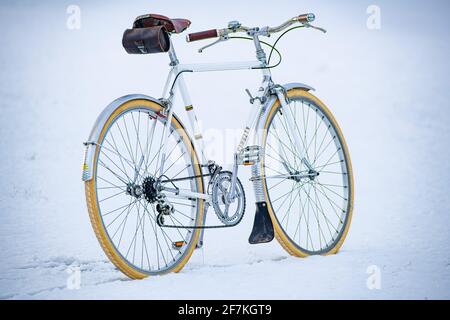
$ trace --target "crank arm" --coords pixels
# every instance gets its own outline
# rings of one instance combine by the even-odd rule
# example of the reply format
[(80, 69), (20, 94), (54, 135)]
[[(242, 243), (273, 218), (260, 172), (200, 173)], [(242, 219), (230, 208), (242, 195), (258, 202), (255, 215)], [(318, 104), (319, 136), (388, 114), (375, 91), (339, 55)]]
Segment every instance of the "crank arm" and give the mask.
[(231, 187), (230, 191), (228, 195), (228, 201), (231, 202), (235, 199), (235, 195), (236, 195), (235, 189), (237, 177), (238, 169), (238, 165), (237, 160), (238, 162), (238, 158), (237, 154), (234, 154), (234, 161), (232, 174)]

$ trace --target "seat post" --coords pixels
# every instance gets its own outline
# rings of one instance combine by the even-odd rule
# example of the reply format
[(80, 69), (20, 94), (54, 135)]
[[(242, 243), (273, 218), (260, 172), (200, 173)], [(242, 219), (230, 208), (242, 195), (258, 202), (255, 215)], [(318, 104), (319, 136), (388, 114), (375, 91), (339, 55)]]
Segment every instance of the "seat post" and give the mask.
[(174, 48), (173, 43), (170, 37), (169, 36), (170, 44), (170, 48), (168, 52), (170, 60), (170, 66), (174, 67), (175, 66), (179, 64), (179, 60), (178, 59)]

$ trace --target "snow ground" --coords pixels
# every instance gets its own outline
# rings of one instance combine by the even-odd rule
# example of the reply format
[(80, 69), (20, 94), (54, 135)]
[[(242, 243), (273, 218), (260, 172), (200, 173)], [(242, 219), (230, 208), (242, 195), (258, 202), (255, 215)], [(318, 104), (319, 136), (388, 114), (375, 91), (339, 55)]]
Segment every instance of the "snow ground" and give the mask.
[[(373, 3), (347, 0), (336, 3), (325, 1), (277, 1), (277, 5), (265, 5), (255, 14), (251, 12), (256, 0), (205, 12), (199, 0), (173, 7), (160, 1), (151, 5), (144, 1), (106, 3), (91, 1), (75, 1), (82, 11), (81, 30), (66, 29), (66, 9), (72, 2), (4, 1), (0, 3), (0, 25), (5, 31), (0, 57), (0, 111), (1, 189), (0, 200), (0, 299), (177, 299), (240, 299), (358, 298), (363, 299), (450, 299), (449, 174), (449, 65), (448, 3), (444, 1), (376, 1), (382, 12), (381, 30), (371, 31), (366, 28), (366, 7)], [(207, 232), (204, 248), (196, 252), (181, 273), (138, 281), (130, 281), (112, 266), (101, 251), (89, 224), (81, 180), (82, 144), (101, 109), (118, 96), (136, 92), (159, 96), (167, 68), (167, 58), (163, 55), (139, 57), (127, 55), (121, 47), (121, 34), (135, 16), (149, 11), (192, 19), (192, 32), (224, 25), (235, 18), (250, 25), (276, 24), (297, 13), (310, 11), (318, 14), (317, 24), (330, 30), (326, 36), (308, 29), (291, 34), (279, 44), (285, 61), (272, 75), (281, 82), (305, 82), (317, 88), (316, 94), (330, 106), (344, 131), (351, 152), (355, 174), (356, 198), (353, 224), (342, 250), (336, 256), (301, 259), (289, 257), (275, 241), (266, 245), (252, 246), (247, 243), (253, 220), (253, 205), (249, 206), (243, 222), (234, 229)], [(189, 88), (206, 132), (242, 127), (244, 120), (238, 117), (248, 100), (243, 88), (255, 88), (260, 74), (248, 72), (225, 73), (189, 75)], [(175, 43), (183, 62), (252, 59), (250, 48), (244, 43), (228, 43), (212, 48), (203, 55), (196, 54), (197, 44), (185, 44), (181, 35)], [(369, 290), (366, 284), (368, 266), (380, 267), (381, 285), (380, 290)], [(70, 265), (81, 268), (81, 289), (69, 290), (66, 285)], [(253, 200), (247, 171), (240, 180), (245, 181), (249, 205)], [(18, 16), (29, 17), (26, 24)], [(417, 19), (426, 16), (430, 23)]]

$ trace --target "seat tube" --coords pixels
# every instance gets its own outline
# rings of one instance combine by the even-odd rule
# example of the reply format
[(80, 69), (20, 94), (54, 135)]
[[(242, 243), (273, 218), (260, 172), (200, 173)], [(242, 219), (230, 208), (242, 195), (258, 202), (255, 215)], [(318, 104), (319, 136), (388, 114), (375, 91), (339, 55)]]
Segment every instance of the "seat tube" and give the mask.
[[(205, 150), (203, 136), (202, 136), (198, 122), (184, 78), (184, 76), (179, 69), (179, 63), (172, 42), (171, 47), (169, 51), (169, 55), (174, 76), (177, 77), (176, 84), (180, 92), (185, 109), (187, 112), (189, 122), (194, 136), (192, 142), (195, 150), (199, 150), (201, 159), (198, 160), (202, 163), (206, 163), (207, 161), (204, 151)], [(204, 233), (205, 229), (201, 229), (198, 241), (197, 240), (196, 248), (201, 248), (203, 245), (203, 241)], [(204, 208), (202, 225), (206, 224), (205, 223), (209, 205), (206, 201)]]

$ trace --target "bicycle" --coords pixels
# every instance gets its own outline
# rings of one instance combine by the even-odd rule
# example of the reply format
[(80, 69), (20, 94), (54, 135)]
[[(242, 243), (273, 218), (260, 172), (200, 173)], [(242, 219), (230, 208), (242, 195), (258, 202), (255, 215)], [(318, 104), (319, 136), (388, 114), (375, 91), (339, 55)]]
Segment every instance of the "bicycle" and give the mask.
[[(256, 210), (253, 227), (249, 240), (251, 244), (271, 242), (275, 237), (286, 251), (293, 256), (326, 255), (336, 253), (343, 244), (351, 222), (354, 196), (353, 175), (348, 149), (338, 124), (326, 105), (312, 94), (313, 88), (301, 83), (280, 85), (273, 82), (270, 70), (281, 62), (281, 55), (275, 46), (282, 36), (293, 29), (311, 28), (327, 32), (311, 24), (315, 19), (314, 14), (305, 14), (295, 17), (276, 27), (249, 28), (236, 21), (230, 22), (227, 28), (210, 30), (186, 35), (189, 42), (213, 38), (218, 40), (200, 49), (200, 52), (213, 45), (232, 39), (252, 40), (256, 50), (256, 60), (249, 62), (198, 64), (180, 64), (170, 38), (188, 28), (191, 21), (184, 19), (172, 19), (159, 15), (152, 14), (138, 17), (124, 35), (123, 44), (127, 52), (138, 54), (168, 52), (171, 68), (160, 100), (144, 95), (128, 95), (115, 100), (100, 114), (87, 142), (82, 176), (91, 223), (101, 246), (111, 261), (125, 274), (134, 279), (180, 271), (187, 262), (195, 249), (203, 246), (203, 234), (206, 229), (235, 227), (242, 220), (246, 205), (244, 188), (238, 177), (238, 169), (242, 166), (251, 166), (251, 180), (255, 194)], [(233, 159), (232, 171), (226, 171), (218, 164), (205, 156), (205, 147), (184, 77), (185, 73), (243, 69), (261, 71), (263, 79), (257, 95), (253, 96), (247, 88), (252, 108)], [(174, 112), (174, 99), (177, 87), (180, 92), (191, 128), (189, 132)], [(211, 206), (216, 215), (218, 224), (206, 225), (206, 215)], [(272, 46), (259, 38), (284, 31)], [(270, 66), (272, 53), (279, 54), (279, 63)], [(268, 59), (263, 44), (272, 49)], [(231, 36), (236, 33), (246, 33), (245, 37)]]

